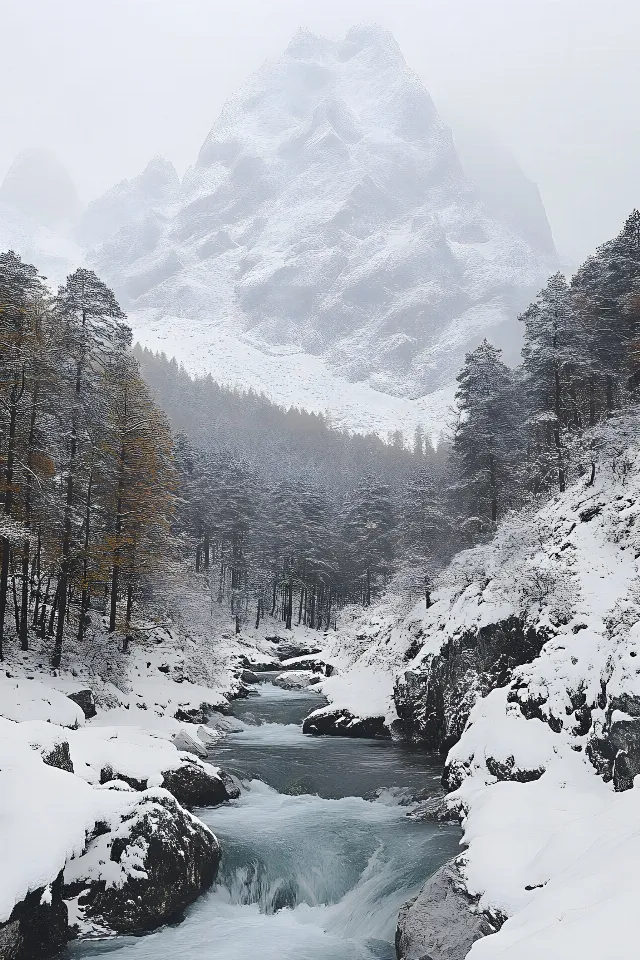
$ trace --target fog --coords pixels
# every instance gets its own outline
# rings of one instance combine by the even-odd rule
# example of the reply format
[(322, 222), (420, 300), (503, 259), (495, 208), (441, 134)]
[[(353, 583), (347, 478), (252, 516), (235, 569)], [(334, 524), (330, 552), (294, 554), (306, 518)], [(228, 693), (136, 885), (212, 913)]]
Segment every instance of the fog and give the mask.
[(136, 175), (155, 154), (172, 159), (181, 174), (192, 161), (226, 98), (267, 58), (278, 56), (300, 26), (331, 36), (341, 36), (354, 23), (372, 20), (393, 30), (409, 64), (424, 81), (446, 121), (461, 118), (491, 129), (513, 153), (528, 176), (538, 182), (559, 250), (574, 263), (615, 232), (632, 206), (640, 204), (637, 152), (640, 145), (640, 116), (635, 105), (640, 88), (640, 4), (629, 0), (479, 0), (283, 0), (0, 0), (0, 32), (3, 52), (0, 64), (0, 178), (20, 150), (39, 145), (53, 152), (69, 169), (85, 202), (121, 179)]

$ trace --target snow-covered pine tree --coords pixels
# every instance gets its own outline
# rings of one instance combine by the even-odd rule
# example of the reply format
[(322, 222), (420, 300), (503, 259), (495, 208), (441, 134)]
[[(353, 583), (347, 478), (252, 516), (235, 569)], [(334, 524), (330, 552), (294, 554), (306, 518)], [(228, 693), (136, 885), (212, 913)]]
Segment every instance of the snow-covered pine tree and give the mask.
[(469, 518), (476, 518), (476, 527), (485, 528), (487, 520), (495, 523), (511, 501), (519, 472), (518, 428), (518, 402), (512, 373), (501, 359), (501, 351), (485, 340), (474, 350), (467, 355), (464, 366), (457, 378), (458, 386), (456, 396), (459, 418), (454, 434), (452, 455), (454, 482), (454, 499)]
[(533, 475), (529, 481), (534, 491), (550, 483), (550, 477), (554, 475), (561, 492), (566, 488), (567, 472), (565, 430), (575, 421), (575, 380), (584, 355), (578, 327), (575, 321), (570, 290), (564, 275), (556, 273), (549, 281), (534, 301), (520, 318), (525, 327), (522, 361), (524, 393), (530, 430), (529, 460)]

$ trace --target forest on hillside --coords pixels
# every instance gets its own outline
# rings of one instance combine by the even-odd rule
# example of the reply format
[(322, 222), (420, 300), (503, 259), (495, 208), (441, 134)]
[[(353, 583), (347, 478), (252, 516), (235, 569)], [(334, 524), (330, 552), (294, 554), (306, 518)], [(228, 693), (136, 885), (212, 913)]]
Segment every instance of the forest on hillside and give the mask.
[(635, 399), (639, 383), (640, 213), (633, 212), (619, 235), (596, 252), (570, 280), (555, 274), (521, 318), (525, 335), (521, 365), (511, 370), (486, 340), (470, 353), (458, 377), (457, 410), (450, 434), (432, 448), (427, 427), (406, 440), (399, 430), (390, 440), (338, 431), (322, 416), (280, 408), (261, 395), (224, 389), (209, 377), (193, 378), (173, 361), (132, 345), (131, 329), (111, 292), (91, 270), (77, 269), (55, 293), (36, 269), (12, 252), (0, 254), (0, 468), (2, 472), (0, 647), (13, 635), (25, 650), (35, 634), (50, 645), (53, 668), (60, 666), (66, 636), (82, 643), (98, 624), (127, 640), (135, 616), (170, 577), (190, 577), (216, 602), (226, 606), (238, 632), (249, 617), (279, 616), (288, 629), (297, 621), (322, 630), (334, 626), (339, 609), (349, 603), (368, 605), (401, 569), (410, 588), (424, 590), (427, 604), (436, 572), (457, 550), (491, 536), (497, 523), (510, 511), (538, 502), (582, 474), (592, 483), (598, 454), (588, 428)]

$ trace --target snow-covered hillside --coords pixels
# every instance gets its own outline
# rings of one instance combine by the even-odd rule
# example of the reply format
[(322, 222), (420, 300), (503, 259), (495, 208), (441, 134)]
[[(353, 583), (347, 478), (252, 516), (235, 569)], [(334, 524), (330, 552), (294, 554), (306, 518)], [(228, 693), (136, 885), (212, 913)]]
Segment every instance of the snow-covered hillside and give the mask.
[[(255, 386), (255, 369), (275, 400), (291, 402), (291, 381), (296, 382), (295, 403), (319, 409), (349, 407), (349, 390), (356, 392), (350, 413), (352, 425), (362, 427), (362, 408), (387, 396), (418, 398), (450, 386), (467, 349), (487, 335), (516, 355), (519, 336), (516, 314), (555, 265), (555, 252), (535, 250), (520, 231), (488, 213), (463, 171), (450, 134), (418, 78), (409, 70), (393, 37), (379, 28), (359, 27), (337, 43), (301, 31), (278, 61), (266, 64), (224, 108), (176, 196), (174, 179), (165, 176), (162, 191), (143, 190), (149, 171), (89, 207), (81, 232), (96, 243), (105, 220), (104, 242), (91, 252), (92, 263), (115, 287), (130, 312), (134, 332), (141, 341), (181, 357), (192, 369), (208, 369), (226, 382)], [(113, 237), (114, 215), (123, 216), (122, 230)], [(390, 418), (404, 416), (389, 400)]]
[[(503, 523), (493, 542), (460, 554), (442, 574), (428, 611), (423, 599), (410, 611), (389, 600), (346, 629), (330, 651), (340, 672), (323, 683), (324, 692), (335, 702), (320, 712), (334, 718), (346, 709), (358, 720), (377, 717), (392, 731), (422, 740), (426, 746), (449, 750), (445, 775), (449, 808), (463, 817), (465, 851), (454, 865), (435, 877), (401, 919), (401, 956), (464, 957), (477, 937), (470, 959), (499, 957), (524, 960), (540, 957), (627, 958), (635, 924), (633, 905), (640, 892), (638, 877), (640, 776), (640, 624), (638, 510), (640, 491), (640, 451), (633, 417), (622, 416), (598, 431), (599, 463), (592, 486), (589, 472), (563, 495)], [(462, 939), (455, 954), (443, 951), (443, 932)], [(480, 918), (471, 924), (468, 911)]]

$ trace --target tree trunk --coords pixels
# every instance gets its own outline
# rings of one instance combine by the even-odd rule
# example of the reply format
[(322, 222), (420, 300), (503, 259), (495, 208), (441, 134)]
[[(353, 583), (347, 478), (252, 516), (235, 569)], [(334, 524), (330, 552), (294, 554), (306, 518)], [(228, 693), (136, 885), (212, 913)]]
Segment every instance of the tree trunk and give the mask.
[(90, 536), (90, 514), (93, 476), (93, 470), (91, 470), (89, 476), (87, 490), (87, 496), (85, 514), (85, 532), (83, 558), (82, 587), (80, 609), (80, 613), (77, 638), (80, 642), (84, 639), (85, 621), (89, 604), (88, 565), (88, 559)]
[(20, 623), (20, 615), (19, 611), (17, 590), (16, 583), (16, 576), (15, 565), (13, 559), (13, 555), (11, 552), (10, 557), (13, 601), (14, 603), (14, 612), (16, 631), (16, 636), (21, 636)]
[(39, 525), (38, 530), (38, 538), (35, 562), (35, 593), (34, 608), (32, 624), (34, 629), (37, 629), (41, 587), (41, 530)]
[(204, 568), (208, 573), (210, 562), (210, 535), (207, 527), (204, 534)]
[(366, 606), (370, 606), (371, 602), (371, 576), (370, 565), (367, 565), (366, 584)]
[(127, 586), (127, 601), (126, 606), (125, 625), (127, 632), (129, 629), (131, 620), (132, 606), (132, 585), (130, 582)]
[[(4, 484), (5, 484), (4, 505), (4, 516), (10, 516), (12, 507), (13, 489), (13, 474), (17, 416), (18, 405), (24, 391), (24, 369), (22, 375), (22, 387), (17, 372), (15, 373), (10, 398), (10, 409)], [(4, 659), (3, 643), (4, 637), (4, 625), (7, 600), (9, 567), (10, 561), (10, 543), (8, 539), (2, 538), (2, 562), (0, 570), (0, 660)]]
[(120, 461), (120, 471), (118, 483), (118, 491), (115, 530), (115, 545), (113, 557), (113, 562), (110, 597), (109, 632), (114, 632), (116, 628), (117, 608), (121, 557), (120, 550), (120, 539), (122, 531), (122, 518), (125, 479), (125, 448), (123, 439), (121, 444)]
[(612, 413), (614, 405), (613, 388), (613, 378), (610, 374), (606, 378), (606, 396), (607, 414), (609, 415)]
[(224, 563), (224, 542), (223, 540), (221, 545), (220, 564), (220, 568), (219, 587), (217, 601), (220, 605), (223, 601), (223, 593), (225, 572)]
[(288, 597), (286, 615), (286, 629), (291, 630), (292, 628), (293, 595), (293, 562), (291, 562), (289, 574)]
[(60, 586), (60, 582), (59, 580), (55, 592), (50, 615), (48, 627), (48, 634), (51, 636), (53, 633), (55, 618), (59, 603)]

